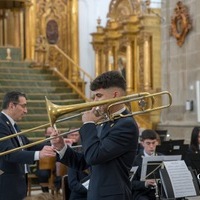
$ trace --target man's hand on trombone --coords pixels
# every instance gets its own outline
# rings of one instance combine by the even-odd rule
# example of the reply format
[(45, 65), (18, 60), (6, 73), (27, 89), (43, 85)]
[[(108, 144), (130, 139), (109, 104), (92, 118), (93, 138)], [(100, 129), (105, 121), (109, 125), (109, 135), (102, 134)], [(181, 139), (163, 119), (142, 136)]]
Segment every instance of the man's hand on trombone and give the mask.
[(59, 131), (56, 129), (52, 129), (52, 132), (50, 136), (51, 138), (52, 136), (51, 143), (54, 150), (59, 151), (65, 146), (65, 142), (63, 137), (58, 135), (60, 134)]
[(39, 158), (42, 159), (40, 158), (51, 157), (55, 157), (56, 156), (56, 152), (53, 150), (55, 149), (50, 146), (44, 146), (43, 148), (39, 153)]
[(96, 123), (103, 120), (104, 118), (105, 120), (105, 114), (101, 112), (102, 111), (98, 108), (100, 107), (95, 107), (90, 110), (83, 113), (82, 118), (82, 122), (85, 123), (92, 122)]

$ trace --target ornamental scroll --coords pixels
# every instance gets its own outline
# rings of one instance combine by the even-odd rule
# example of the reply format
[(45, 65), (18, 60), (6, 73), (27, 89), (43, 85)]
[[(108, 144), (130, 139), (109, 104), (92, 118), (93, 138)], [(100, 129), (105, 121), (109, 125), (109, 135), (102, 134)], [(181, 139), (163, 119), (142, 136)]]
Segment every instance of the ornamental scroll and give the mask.
[(183, 5), (183, 4), (180, 0), (177, 4), (176, 8), (174, 9), (174, 13), (171, 19), (171, 29), (170, 31), (171, 35), (175, 37), (177, 41), (177, 43), (180, 47), (182, 46), (189, 31), (192, 27), (191, 21), (189, 16), (187, 7)]

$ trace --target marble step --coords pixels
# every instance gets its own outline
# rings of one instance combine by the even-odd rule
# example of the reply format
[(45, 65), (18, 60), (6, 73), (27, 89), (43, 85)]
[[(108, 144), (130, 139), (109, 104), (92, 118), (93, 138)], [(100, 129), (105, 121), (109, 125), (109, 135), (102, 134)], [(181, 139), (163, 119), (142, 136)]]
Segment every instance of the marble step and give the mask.
[(50, 74), (39, 74), (41, 75), (36, 74), (32, 74), (26, 75), (28, 74), (11, 73), (3, 72), (5, 73), (0, 73), (0, 80), (17, 80), (15, 79), (22, 80), (55, 80), (59, 81), (59, 78)]
[(72, 91), (72, 89), (71, 89), (67, 86), (48, 86), (37, 88), (39, 87), (29, 86), (22, 85), (14, 86), (10, 86), (4, 85), (6, 86), (0, 87), (0, 92), (4, 94), (9, 91), (18, 90), (18, 91), (22, 91), (27, 94), (30, 93), (30, 94), (34, 94), (40, 92), (44, 94), (49, 94), (54, 93), (52, 94), (60, 93), (62, 92), (67, 93)]
[(15, 60), (16, 61), (20, 61), (22, 59), (21, 56), (21, 48), (13, 47), (0, 47), (0, 52), (1, 58), (0, 58), (2, 61), (3, 59), (5, 63), (7, 60), (7, 62)]
[(41, 75), (42, 74), (51, 74), (52, 76), (52, 71), (46, 69), (36, 68), (31, 68), (26, 66), (22, 67), (17, 67), (13, 66), (13, 67), (0, 66), (0, 74), (3, 73), (9, 73), (22, 74), (26, 75), (31, 74)]
[[(30, 121), (26, 122), (22, 122), (24, 123), (20, 122), (18, 123), (22, 131), (25, 130), (33, 128), (49, 123), (49, 121), (36, 121), (38, 122), (34, 121), (32, 122)], [(57, 123), (56, 126), (58, 129), (61, 128), (66, 128), (66, 129), (74, 127), (80, 127), (82, 124), (83, 123), (79, 120), (68, 120), (62, 123)]]
[(67, 84), (62, 81), (46, 80), (16, 80), (9, 79), (5, 80), (0, 80), (0, 84), (1, 88), (3, 86), (22, 86), (22, 85), (38, 87), (43, 87), (50, 86), (59, 87), (63, 86), (63, 87), (67, 85)]

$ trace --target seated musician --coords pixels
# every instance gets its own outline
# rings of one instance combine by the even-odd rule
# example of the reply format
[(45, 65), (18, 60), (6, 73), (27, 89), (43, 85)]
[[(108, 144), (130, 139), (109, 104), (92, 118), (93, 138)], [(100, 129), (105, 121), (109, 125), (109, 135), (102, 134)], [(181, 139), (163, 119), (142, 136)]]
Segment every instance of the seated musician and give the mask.
[(152, 200), (156, 199), (155, 195), (155, 191), (154, 187), (156, 186), (156, 183), (154, 179), (149, 179), (144, 181), (140, 181), (141, 175), (142, 163), (144, 155), (145, 156), (151, 156), (162, 155), (155, 152), (156, 146), (157, 146), (159, 142), (158, 139), (158, 134), (153, 130), (147, 129), (143, 131), (140, 137), (141, 139), (141, 145), (142, 145), (144, 149), (137, 155), (133, 163), (133, 166), (138, 166), (138, 168), (131, 182), (132, 182), (132, 186), (133, 198), (135, 200)]
[[(70, 195), (69, 200), (86, 200), (87, 198), (87, 187), (83, 184), (90, 178), (89, 171), (87, 170), (81, 171), (75, 170), (77, 169), (68, 168), (68, 185), (71, 192), (70, 191)], [(77, 131), (78, 132), (73, 132), (67, 135), (67, 138), (72, 139), (73, 139), (73, 143), (72, 146), (75, 146), (80, 145), (81, 141), (79, 132)], [(82, 148), (78, 147), (79, 148), (75, 148), (76, 151), (81, 152), (83, 151)]]
[(191, 134), (191, 138), (189, 148), (187, 153), (186, 154), (185, 159), (184, 159), (186, 164), (191, 167), (196, 175), (200, 174), (200, 164), (199, 166), (200, 160), (200, 127), (194, 127)]

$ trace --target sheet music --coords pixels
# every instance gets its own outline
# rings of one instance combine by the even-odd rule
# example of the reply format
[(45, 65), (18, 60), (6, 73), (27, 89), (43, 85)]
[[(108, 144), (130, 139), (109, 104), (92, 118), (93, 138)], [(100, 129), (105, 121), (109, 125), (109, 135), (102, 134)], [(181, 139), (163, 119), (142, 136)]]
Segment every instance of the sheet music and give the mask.
[(158, 168), (160, 164), (159, 162), (164, 161), (180, 160), (181, 160), (181, 155), (169, 155), (171, 156), (167, 155), (169, 156), (155, 156), (143, 157), (143, 160), (141, 174), (141, 181), (145, 181), (146, 180), (147, 172), (147, 166), (149, 165), (148, 162), (153, 161), (158, 161)]
[(88, 180), (81, 184), (88, 190), (89, 186), (90, 179)]
[(185, 197), (190, 196), (195, 196), (196, 194), (196, 192), (193, 181), (192, 176), (185, 163), (183, 160), (179, 160), (181, 161), (165, 161), (163, 162), (166, 169), (169, 175), (174, 192), (175, 198)]

